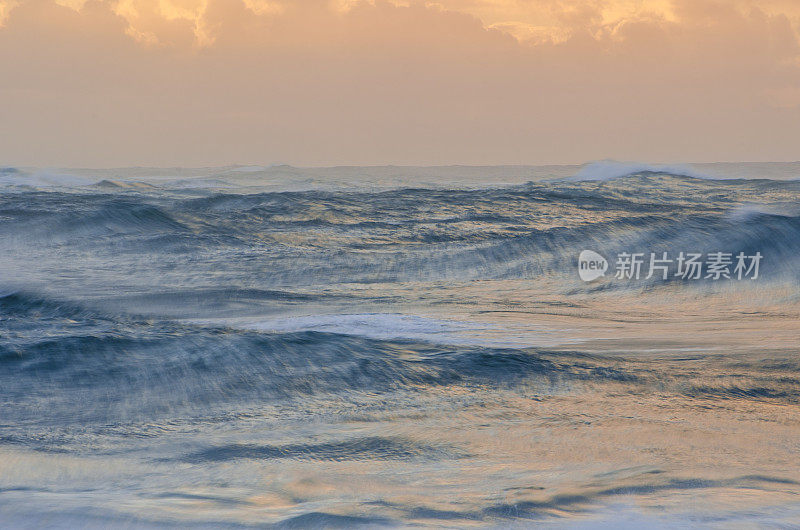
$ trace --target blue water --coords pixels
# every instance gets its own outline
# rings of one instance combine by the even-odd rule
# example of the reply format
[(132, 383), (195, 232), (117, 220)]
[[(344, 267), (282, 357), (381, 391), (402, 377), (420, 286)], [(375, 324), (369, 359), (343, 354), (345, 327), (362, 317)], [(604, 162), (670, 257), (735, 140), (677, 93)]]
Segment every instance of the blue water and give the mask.
[[(0, 169), (0, 525), (7, 527), (175, 527), (530, 526), (671, 526), (789, 525), (799, 520), (800, 286), (800, 164), (665, 167), (607, 164), (576, 168), (222, 168), (202, 170), (76, 170)], [(620, 253), (718, 252), (764, 255), (757, 280), (615, 279), (613, 258)], [(577, 255), (587, 248), (609, 257), (611, 272), (596, 282), (582, 283), (577, 274)]]

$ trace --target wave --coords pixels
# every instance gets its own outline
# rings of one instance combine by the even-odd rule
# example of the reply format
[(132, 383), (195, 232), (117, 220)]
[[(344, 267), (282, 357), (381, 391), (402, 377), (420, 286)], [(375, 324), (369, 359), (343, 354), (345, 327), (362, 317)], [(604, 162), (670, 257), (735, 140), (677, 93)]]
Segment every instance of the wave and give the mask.
[[(798, 401), (800, 391), (791, 375), (797, 373), (796, 363), (777, 367), (786, 377), (775, 379), (772, 367), (738, 367), (743, 372), (769, 371), (758, 377), (695, 381), (692, 374), (667, 373), (663, 378), (622, 359), (537, 347), (491, 347), (452, 339), (469, 324), (425, 319), (411, 315), (336, 315), (295, 319), (274, 319), (248, 329), (100, 312), (80, 305), (19, 292), (0, 297), (0, 379), (8, 411), (6, 422), (34, 418), (37, 423), (80, 421), (92, 424), (120, 420), (142, 420), (178, 414), (206, 414), (234, 405), (242, 409), (263, 402), (315, 400), (344, 393), (349, 396), (403, 391), (426, 392), (458, 386), (526, 389), (545, 394), (560, 386), (592, 382), (675, 387), (690, 397)], [(81, 401), (95, 404), (90, 408), (80, 408)], [(31, 398), (30, 388), (36, 388), (36, 399)]]
[[(150, 270), (183, 270), (184, 275), (209, 273), (203, 267), (215, 269), (215, 284), (193, 284), (191, 288), (209, 290), (209, 300), (223, 302), (225, 285), (248, 286), (256, 274), (259, 289), (275, 291), (350, 281), (360, 283), (486, 279), (575, 278), (574, 269), (578, 253), (589, 248), (611, 259), (618, 253), (728, 252), (764, 255), (762, 275), (766, 280), (796, 280), (800, 250), (800, 219), (791, 189), (775, 192), (782, 202), (754, 203), (717, 187), (707, 191), (711, 199), (691, 203), (684, 196), (676, 199), (632, 191), (633, 197), (626, 200), (621, 191), (576, 190), (528, 185), (494, 190), (402, 190), (353, 194), (320, 192), (264, 193), (250, 195), (220, 194), (196, 199), (141, 199), (119, 195), (49, 194), (4, 197), (0, 205), (0, 238), (8, 248), (2, 260), (16, 277), (35, 273), (40, 267), (21, 264), (25, 262), (72, 270), (72, 263), (60, 261), (59, 252), (41, 252), (39, 246), (65, 251), (112, 273), (108, 264), (94, 261), (101, 257), (122, 264), (145, 256), (149, 266), (129, 280), (151, 288), (161, 282)], [(211, 307), (196, 296), (187, 298), (187, 305)], [(174, 286), (163, 285), (160, 290), (176, 293)], [(269, 274), (261, 273), (257, 265), (268, 266)], [(245, 301), (254, 297), (242, 293)]]
[(130, 189), (138, 190), (145, 189), (152, 189), (156, 187), (145, 182), (114, 180), (104, 179), (94, 184), (95, 187), (107, 190), (114, 191)]
[(23, 239), (65, 240), (106, 236), (116, 236), (142, 234), (153, 235), (166, 233), (178, 234), (186, 231), (186, 227), (163, 209), (158, 206), (111, 194), (95, 195), (50, 194), (38, 195), (8, 197), (0, 207), (0, 215), (6, 214), (6, 221), (0, 229), (0, 233), (5, 233)]
[(44, 188), (66, 188), (93, 185), (95, 180), (90, 177), (78, 175), (38, 170), (31, 172), (11, 167), (0, 168), (0, 187)]
[(186, 455), (180, 459), (190, 463), (223, 462), (242, 459), (262, 460), (275, 459), (285, 459), (321, 461), (397, 460), (401, 461), (438, 460), (444, 458), (452, 458), (460, 456), (457, 451), (442, 445), (423, 444), (400, 438), (371, 436), (347, 440), (316, 443), (302, 443), (277, 445), (233, 444), (212, 447)]
[(573, 181), (606, 181), (638, 174), (649, 173), (698, 178), (712, 178), (705, 174), (700, 172), (687, 165), (664, 165), (606, 160), (608, 161), (593, 162), (583, 166), (576, 174), (564, 180)]
[(796, 217), (800, 217), (800, 206), (795, 202), (789, 203), (775, 203), (771, 204), (757, 203), (744, 203), (735, 207), (728, 212), (727, 217), (735, 221), (746, 222), (751, 222), (758, 219), (762, 216), (776, 216), (788, 218)]
[[(69, 303), (18, 293), (0, 298), (0, 363), (3, 367), (0, 379), (11, 415), (44, 421), (68, 418), (94, 423), (141, 415), (175, 414), (177, 409), (201, 412), (232, 403), (253, 403), (264, 400), (283, 400), (340, 393), (387, 392), (398, 389), (421, 390), (450, 385), (515, 385), (540, 379), (547, 387), (553, 378), (585, 378), (587, 371), (564, 358), (556, 361), (540, 351), (460, 345), (409, 339), (382, 340), (354, 334), (348, 335), (316, 331), (282, 331), (258, 332), (100, 313)], [(618, 378), (625, 376), (609, 370), (596, 372), (593, 377)], [(84, 400), (97, 404), (93, 408), (76, 410), (76, 404)], [(38, 390), (36, 400), (29, 399), (32, 386)]]
[(357, 314), (308, 315), (253, 321), (230, 321), (229, 325), (233, 324), (246, 329), (274, 333), (288, 333), (312, 331), (342, 335), (367, 337), (372, 339), (387, 340), (395, 339), (418, 340), (451, 344), (470, 340), (465, 332), (473, 333), (495, 328), (486, 324), (437, 319), (397, 313), (365, 313)]

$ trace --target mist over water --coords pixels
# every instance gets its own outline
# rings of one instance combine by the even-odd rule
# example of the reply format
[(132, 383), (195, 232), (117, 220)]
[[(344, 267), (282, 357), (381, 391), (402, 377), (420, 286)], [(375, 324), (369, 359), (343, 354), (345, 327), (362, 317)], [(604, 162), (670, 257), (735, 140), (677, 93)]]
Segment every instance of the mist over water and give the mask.
[[(588, 525), (673, 526), (788, 525), (800, 517), (798, 476), (800, 292), (800, 164), (661, 166), (605, 162), (581, 167), (295, 168), (287, 166), (192, 169), (59, 170), (0, 167), (0, 524), (16, 527), (215, 527), (284, 526), (291, 527)], [(614, 260), (619, 253), (721, 253), (763, 255), (758, 279), (614, 278)], [(578, 255), (588, 249), (608, 258), (610, 271), (588, 284), (578, 278)]]

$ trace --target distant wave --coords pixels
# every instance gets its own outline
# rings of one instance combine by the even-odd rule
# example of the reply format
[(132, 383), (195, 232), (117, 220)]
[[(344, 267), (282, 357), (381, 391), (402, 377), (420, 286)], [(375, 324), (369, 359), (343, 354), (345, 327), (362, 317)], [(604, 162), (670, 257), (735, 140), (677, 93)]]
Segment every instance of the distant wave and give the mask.
[(16, 168), (9, 167), (5, 168), (0, 168), (0, 187), (8, 187), (49, 188), (88, 186), (97, 182), (90, 177), (42, 170), (37, 170), (33, 172), (22, 171)]
[(182, 194), (203, 196), (218, 190), (242, 192), (327, 190), (368, 191), (409, 188), (446, 189), (487, 189), (517, 185), (527, 182), (566, 181), (606, 181), (637, 174), (659, 174), (680, 177), (717, 180), (756, 179), (797, 182), (800, 177), (800, 163), (746, 163), (656, 164), (607, 160), (582, 165), (459, 166), (406, 167), (402, 166), (338, 167), (301, 168), (284, 165), (262, 166), (237, 166), (202, 168), (149, 168), (77, 169), (0, 167), (0, 191), (79, 189), (89, 191), (146, 192), (149, 187), (175, 191)]
[(697, 171), (686, 165), (662, 165), (632, 162), (609, 161), (592, 162), (584, 166), (573, 176), (566, 179), (573, 181), (605, 181), (624, 177), (641, 173), (652, 173), (667, 174), (675, 176), (683, 176), (695, 178), (712, 178), (707, 175)]

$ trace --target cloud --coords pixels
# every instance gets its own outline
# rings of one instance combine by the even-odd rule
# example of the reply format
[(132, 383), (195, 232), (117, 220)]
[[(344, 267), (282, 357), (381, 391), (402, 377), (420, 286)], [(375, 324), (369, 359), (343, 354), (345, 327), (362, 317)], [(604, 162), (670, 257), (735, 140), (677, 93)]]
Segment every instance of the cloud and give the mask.
[[(422, 0), (244, 0), (244, 6), (253, 16), (269, 18), (283, 14), (302, 14), (309, 23), (324, 18), (331, 13), (345, 14), (355, 10), (379, 7), (383, 4), (427, 10), (437, 10), (468, 15), (480, 20), (483, 27), (501, 29), (524, 41), (534, 37), (532, 42), (552, 41), (563, 42), (567, 37), (583, 31), (598, 35), (624, 23), (654, 20), (689, 23), (699, 20), (712, 20), (720, 13), (734, 11), (746, 14), (754, 10), (768, 14), (785, 16), (791, 23), (796, 37), (800, 29), (800, 5), (794, 0), (700, 0), (693, 2), (678, 0), (442, 0), (434, 1)], [(198, 45), (209, 45), (214, 41), (209, 36), (209, 27), (226, 21), (213, 19), (209, 6), (212, 0), (100, 0), (107, 2), (114, 12), (127, 21), (129, 34), (147, 44), (157, 41), (164, 43), (183, 42), (169, 35), (187, 24), (194, 32)], [(0, 21), (4, 21), (15, 7), (32, 0), (0, 0)], [(87, 0), (57, 0), (59, 4), (79, 11)]]
[(285, 161), (300, 164), (353, 163), (490, 163), (575, 162), (606, 157), (660, 161), (797, 158), (796, 138), (800, 135), (800, 111), (795, 104), (800, 75), (796, 22), (787, 5), (687, 0), (666, 3), (639, 1), (588, 1), (582, 4), (558, 0), (445, 2), (367, 2), (224, 0), (88, 0), (82, 5), (46, 0), (25, 0), (10, 11), (0, 34), (0, 122), (0, 163), (40, 165), (193, 165)]

